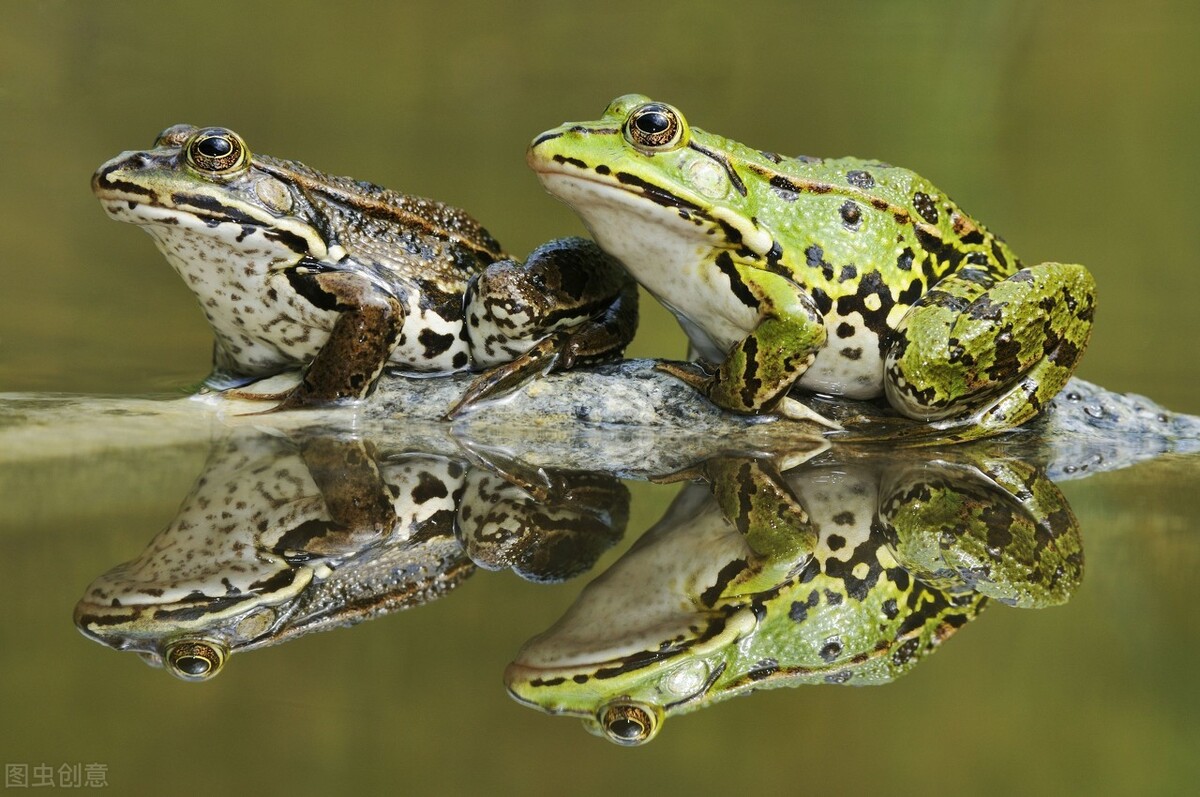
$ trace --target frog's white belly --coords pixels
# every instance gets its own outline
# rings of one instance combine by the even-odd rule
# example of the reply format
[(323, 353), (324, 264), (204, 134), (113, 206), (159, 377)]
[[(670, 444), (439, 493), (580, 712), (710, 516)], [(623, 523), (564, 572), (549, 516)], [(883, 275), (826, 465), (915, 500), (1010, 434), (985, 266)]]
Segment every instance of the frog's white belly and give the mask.
[[(795, 383), (799, 387), (814, 392), (859, 399), (870, 398), (882, 395), (883, 389), (884, 361), (880, 351), (878, 335), (869, 329), (858, 312), (853, 312), (846, 316), (832, 315), (826, 317), (827, 341), (812, 365)], [(848, 337), (839, 337), (837, 329), (844, 323), (854, 330)]]
[[(210, 227), (184, 214), (170, 214), (180, 221), (171, 223), (141, 223), (166, 258), (197, 297), (224, 353), (236, 363), (239, 372), (248, 376), (266, 375), (310, 361), (326, 343), (339, 313), (318, 308), (293, 289), (283, 270), (294, 262), (297, 255), (265, 237), (261, 228), (226, 222)], [(388, 362), (420, 371), (455, 371), (455, 355), (468, 350), (461, 334), (462, 318), (446, 319), (422, 304), (417, 291), (399, 291), (405, 317), (398, 342)], [(448, 342), (432, 347), (430, 342), (434, 337)]]

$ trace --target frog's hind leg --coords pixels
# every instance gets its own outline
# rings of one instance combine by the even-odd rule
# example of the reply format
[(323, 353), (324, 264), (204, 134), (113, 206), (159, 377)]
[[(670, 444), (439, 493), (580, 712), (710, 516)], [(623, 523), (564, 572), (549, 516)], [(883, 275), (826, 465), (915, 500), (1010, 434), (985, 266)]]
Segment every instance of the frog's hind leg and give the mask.
[(910, 418), (927, 421), (961, 439), (983, 437), (1017, 426), (1035, 417), (1066, 383), (1088, 343), (1095, 306), (1095, 286), (1089, 271), (1078, 265), (1047, 263), (1022, 269), (1002, 279), (982, 268), (968, 267), (944, 279), (910, 308), (897, 327), (886, 358), (885, 391), (891, 406)]
[(477, 377), (445, 417), (452, 418), (478, 402), (504, 394), (537, 375), (619, 357), (634, 335), (637, 322), (637, 284), (617, 261), (586, 239), (569, 238), (553, 240), (535, 249), (523, 264), (511, 260), (497, 261), (471, 281), (463, 301), (472, 362), (488, 369)]

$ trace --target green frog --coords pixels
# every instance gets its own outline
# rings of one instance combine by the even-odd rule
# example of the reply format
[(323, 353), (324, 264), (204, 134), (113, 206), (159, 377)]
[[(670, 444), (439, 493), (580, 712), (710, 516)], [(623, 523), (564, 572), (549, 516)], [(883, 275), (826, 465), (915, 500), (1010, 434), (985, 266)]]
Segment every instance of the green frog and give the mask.
[(537, 248), (523, 264), (508, 259), (494, 238), (463, 210), (344, 177), (329, 176), (298, 163), (252, 153), (238, 134), (225, 128), (175, 125), (161, 132), (151, 150), (124, 152), (101, 166), (92, 177), (92, 188), (110, 217), (142, 226), (198, 299), (215, 334), (214, 369), (206, 385), (222, 389), (303, 367), (301, 383), (280, 396), (280, 410), (365, 398), (386, 367), (428, 373), (486, 369), (454, 411), (505, 390), (536, 373), (619, 356), (636, 328), (636, 286), (616, 263), (586, 240), (562, 238)]
[(187, 681), (206, 681), (219, 673), (233, 653), (252, 650), (443, 598), (479, 567), (491, 570), (510, 569), (529, 581), (560, 581), (586, 569), (623, 534), (629, 506), (629, 492), (614, 476), (549, 468), (533, 469), (492, 452), (485, 456), (429, 441), (428, 450), (388, 450), (365, 438), (318, 433), (287, 436), (242, 427), (216, 443), (203, 473), (169, 525), (136, 558), (111, 569), (91, 582), (75, 609), (75, 623), (86, 636), (115, 649), (136, 651), (149, 663)]
[(1026, 608), (1060, 605), (1071, 597), (1082, 575), (1082, 550), (1077, 522), (1061, 493), (1034, 465), (1004, 459), (899, 461), (865, 457), (811, 463), (783, 475), (769, 458), (731, 456), (712, 459), (703, 466), (704, 483), (688, 485), (658, 524), (605, 573), (589, 584), (555, 626), (525, 644), (505, 673), (505, 683), (516, 700), (548, 712), (581, 717), (590, 731), (621, 745), (639, 745), (656, 736), (666, 716), (704, 708), (724, 699), (761, 689), (809, 684), (881, 685), (899, 677), (978, 614), (989, 600)]
[(633, 93), (614, 100), (599, 120), (564, 124), (533, 139), (527, 158), (548, 192), (575, 209), (602, 248), (619, 258), (642, 285), (675, 314), (689, 337), (693, 357), (716, 365), (715, 370), (691, 364), (665, 365), (724, 409), (746, 414), (771, 413), (837, 426), (788, 395), (794, 385), (813, 393), (858, 398), (885, 397), (895, 411), (946, 432), (945, 439), (983, 438), (1034, 418), (1067, 381), (1090, 339), (1095, 303), (1094, 281), (1084, 266), (1054, 263), (1024, 267), (1006, 243), (964, 212), (945, 193), (914, 172), (872, 160), (783, 157), (690, 126), (677, 108)]

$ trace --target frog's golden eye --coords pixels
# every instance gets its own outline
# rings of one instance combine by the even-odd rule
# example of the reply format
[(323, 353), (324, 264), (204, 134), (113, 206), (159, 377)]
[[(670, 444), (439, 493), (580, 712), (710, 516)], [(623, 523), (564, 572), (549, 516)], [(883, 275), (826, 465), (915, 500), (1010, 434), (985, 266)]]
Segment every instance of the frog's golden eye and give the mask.
[(624, 130), (626, 138), (635, 146), (645, 151), (658, 152), (676, 148), (683, 142), (685, 126), (679, 113), (673, 107), (660, 103), (651, 102), (639, 106), (631, 111), (627, 119)]
[(185, 150), (188, 163), (196, 169), (213, 175), (226, 176), (245, 169), (249, 164), (250, 153), (241, 138), (235, 133), (223, 128), (206, 128), (194, 133), (187, 143)]
[(614, 743), (625, 746), (635, 746), (647, 742), (655, 736), (662, 722), (662, 712), (658, 707), (625, 699), (616, 699), (604, 705), (597, 714), (597, 720), (606, 737)]
[(201, 639), (184, 639), (174, 641), (167, 646), (163, 654), (163, 660), (170, 673), (185, 681), (204, 681), (219, 673), (227, 657), (227, 649), (218, 643)]

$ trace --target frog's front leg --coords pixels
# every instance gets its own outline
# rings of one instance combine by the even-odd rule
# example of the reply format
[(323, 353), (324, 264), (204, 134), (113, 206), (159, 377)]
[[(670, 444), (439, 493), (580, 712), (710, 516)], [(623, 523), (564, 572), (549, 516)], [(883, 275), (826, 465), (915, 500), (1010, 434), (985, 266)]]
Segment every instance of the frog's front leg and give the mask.
[(933, 422), (936, 427), (955, 431), (964, 439), (986, 436), (1021, 424), (1035, 417), (1067, 382), (1088, 342), (1095, 308), (1095, 286), (1089, 271), (1078, 265), (1048, 263), (1022, 269), (1002, 280), (983, 268), (970, 267), (945, 278), (912, 306), (895, 330), (886, 359), (885, 391), (891, 406), (911, 418)]
[[(812, 364), (826, 341), (826, 330), (823, 319), (808, 292), (787, 277), (734, 261), (730, 281), (736, 281), (733, 290), (740, 300), (757, 308), (760, 320), (750, 334), (735, 344), (713, 376), (700, 376), (690, 369), (666, 364), (662, 368), (696, 387), (718, 406), (737, 413), (750, 414), (773, 412), (797, 419), (809, 419), (833, 428), (841, 428), (786, 396), (792, 385)], [(724, 252), (716, 257), (728, 257)]]
[(505, 393), (536, 375), (619, 357), (634, 335), (637, 322), (637, 284), (617, 261), (602, 251), (594, 242), (580, 238), (555, 239), (535, 249), (523, 264), (510, 260), (497, 261), (471, 280), (464, 298), (464, 315), (473, 365), (489, 368), (470, 385), (460, 400), (447, 412), (452, 418), (476, 402)]
[(318, 264), (303, 263), (287, 271), (287, 278), (292, 288), (315, 306), (339, 313), (327, 341), (305, 369), (300, 384), (290, 391), (276, 409), (283, 410), (364, 398), (372, 391), (398, 341), (404, 317), (403, 307), (393, 293), (368, 279), (342, 270), (329, 270)]
[(808, 512), (773, 462), (766, 458), (735, 456), (717, 456), (705, 462), (702, 468), (713, 496), (722, 513), (745, 540), (753, 555), (733, 572), (721, 571), (728, 580), (720, 584), (720, 597), (725, 598), (762, 592), (777, 586), (802, 569), (811, 558), (818, 542), (817, 529)]

